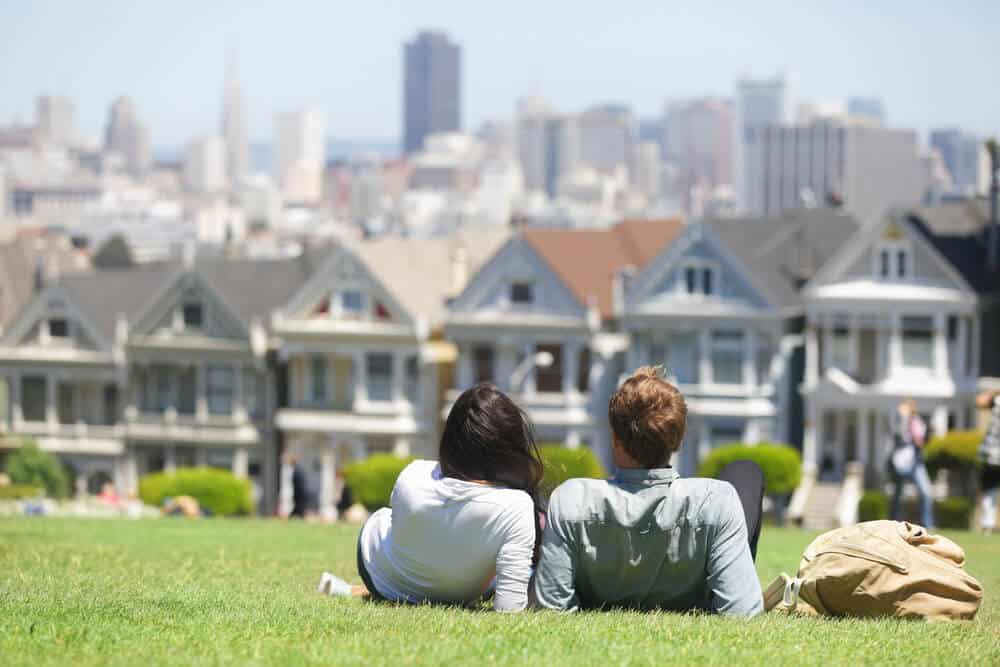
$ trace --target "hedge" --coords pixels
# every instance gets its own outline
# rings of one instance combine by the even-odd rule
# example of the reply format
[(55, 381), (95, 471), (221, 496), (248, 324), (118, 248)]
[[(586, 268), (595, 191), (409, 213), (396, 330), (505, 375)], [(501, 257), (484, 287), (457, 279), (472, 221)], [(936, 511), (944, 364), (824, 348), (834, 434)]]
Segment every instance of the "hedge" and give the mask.
[(543, 496), (548, 497), (555, 488), (565, 481), (572, 478), (605, 478), (607, 474), (600, 462), (591, 450), (586, 448), (570, 449), (558, 444), (547, 444), (539, 447), (544, 466), (544, 476), (541, 489)]
[(364, 460), (349, 464), (344, 469), (345, 483), (350, 487), (354, 500), (370, 511), (389, 506), (393, 488), (400, 472), (414, 459), (410, 457), (401, 457), (391, 454), (383, 453), (373, 455)]
[(24, 442), (7, 457), (6, 471), (13, 484), (28, 485), (44, 489), (48, 496), (54, 498), (65, 498), (68, 494), (69, 482), (64, 469), (56, 457), (51, 454), (40, 449), (34, 442), (29, 440)]
[(935, 521), (938, 528), (968, 530), (970, 527), (973, 510), (973, 503), (966, 497), (950, 497), (934, 503), (934, 511)]
[(786, 495), (792, 493), (801, 481), (801, 458), (797, 450), (787, 445), (772, 443), (761, 443), (756, 445), (733, 444), (721, 446), (711, 451), (701, 464), (698, 471), (698, 476), (716, 478), (725, 466), (734, 461), (747, 460), (757, 463), (762, 470), (765, 478), (765, 490), (768, 495)]
[(173, 473), (160, 472), (148, 475), (142, 478), (139, 485), (139, 496), (145, 504), (160, 507), (166, 498), (182, 496), (190, 496), (196, 499), (201, 507), (221, 516), (244, 515), (252, 513), (253, 507), (250, 481), (239, 477), (227, 470), (205, 467), (182, 468)]
[(887, 496), (883, 492), (869, 490), (864, 493), (858, 503), (858, 521), (862, 522), (888, 519), (890, 511), (890, 502)]
[(978, 458), (978, 449), (984, 435), (981, 431), (965, 430), (967, 431), (951, 431), (942, 436), (931, 438), (924, 450), (924, 457), (932, 475), (939, 469), (964, 469), (978, 467), (980, 464)]
[(33, 485), (23, 484), (10, 484), (12, 485), (0, 486), (0, 500), (17, 500), (27, 498), (33, 498), (38, 496), (41, 492), (41, 488)]

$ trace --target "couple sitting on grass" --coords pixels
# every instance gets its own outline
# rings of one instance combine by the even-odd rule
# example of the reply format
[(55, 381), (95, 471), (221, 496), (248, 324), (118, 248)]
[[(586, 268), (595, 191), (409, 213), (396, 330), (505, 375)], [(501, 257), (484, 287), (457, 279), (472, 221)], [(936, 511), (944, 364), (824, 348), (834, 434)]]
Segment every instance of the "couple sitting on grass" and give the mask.
[(550, 496), (547, 517), (540, 506), (539, 489), (544, 469), (527, 418), (508, 396), (488, 384), (479, 384), (460, 395), (447, 418), (437, 462), (416, 460), (400, 473), (391, 497), (391, 507), (376, 511), (360, 531), (356, 563), (364, 586), (352, 586), (326, 572), (320, 582), (320, 592), (402, 602), (475, 603), (491, 593), (496, 611), (519, 611), (531, 606), (560, 610), (611, 608), (702, 610), (750, 617), (763, 610), (761, 589), (753, 563), (759, 534), (764, 483), (760, 469), (754, 463), (738, 462), (724, 469), (721, 480), (679, 478), (668, 462), (684, 437), (687, 409), (682, 395), (653, 368), (640, 368), (612, 396), (609, 407), (615, 475), (611, 480), (572, 479), (559, 486)]

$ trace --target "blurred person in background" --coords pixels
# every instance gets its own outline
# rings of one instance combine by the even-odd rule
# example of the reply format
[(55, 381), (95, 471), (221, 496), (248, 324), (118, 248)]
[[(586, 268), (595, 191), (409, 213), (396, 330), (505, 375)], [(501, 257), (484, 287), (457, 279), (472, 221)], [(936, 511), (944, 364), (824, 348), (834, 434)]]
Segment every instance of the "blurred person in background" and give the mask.
[(980, 527), (985, 532), (992, 532), (996, 526), (997, 503), (1000, 492), (1000, 390), (988, 390), (977, 396), (976, 405), (979, 409), (991, 409), (991, 416), (987, 430), (978, 450), (978, 456), (982, 464), (980, 483), (981, 493), (981, 502)]
[(893, 449), (890, 455), (889, 468), (895, 485), (892, 502), (891, 516), (893, 520), (903, 520), (903, 490), (907, 482), (915, 484), (919, 499), (921, 511), (921, 524), (928, 529), (933, 528), (933, 510), (930, 478), (923, 459), (922, 450), (926, 442), (927, 432), (926, 422), (917, 412), (915, 402), (911, 399), (906, 399), (899, 404), (893, 422)]

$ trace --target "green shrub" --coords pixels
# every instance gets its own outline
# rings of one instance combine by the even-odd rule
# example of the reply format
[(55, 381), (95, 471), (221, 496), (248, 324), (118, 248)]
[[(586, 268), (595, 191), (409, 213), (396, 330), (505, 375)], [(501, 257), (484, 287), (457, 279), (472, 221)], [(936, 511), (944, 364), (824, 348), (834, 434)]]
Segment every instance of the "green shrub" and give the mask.
[(968, 530), (970, 526), (973, 510), (973, 503), (967, 497), (950, 497), (935, 503), (934, 509), (935, 521), (938, 528)]
[(977, 453), (984, 434), (980, 431), (950, 431), (944, 435), (931, 438), (924, 450), (924, 457), (932, 476), (940, 469), (966, 469), (980, 466)]
[(139, 496), (145, 504), (159, 507), (167, 497), (190, 496), (196, 499), (200, 506), (219, 516), (243, 515), (250, 514), (253, 509), (250, 482), (226, 470), (207, 467), (182, 468), (173, 473), (164, 472), (151, 474), (142, 478), (139, 485)]
[(354, 500), (370, 511), (389, 506), (392, 491), (399, 473), (414, 459), (410, 457), (402, 457), (385, 453), (375, 454), (364, 460), (347, 465), (344, 469), (345, 482), (350, 487)]
[(558, 444), (548, 444), (539, 447), (544, 466), (544, 476), (541, 489), (542, 493), (545, 497), (549, 496), (553, 490), (563, 482), (572, 478), (605, 478), (607, 474), (600, 462), (591, 450), (586, 448), (570, 449)]
[(7, 457), (7, 473), (12, 483), (43, 488), (48, 496), (54, 498), (63, 498), (68, 495), (69, 483), (63, 468), (55, 456), (38, 448), (34, 441), (26, 441)]
[(882, 492), (869, 490), (864, 493), (858, 503), (858, 522), (881, 520), (889, 519), (890, 504), (888, 497)]
[(757, 463), (761, 468), (765, 478), (765, 490), (768, 495), (788, 495), (800, 484), (802, 462), (798, 451), (790, 446), (772, 443), (761, 443), (756, 445), (733, 444), (720, 446), (712, 451), (699, 466), (698, 476), (716, 478), (724, 467), (733, 461), (748, 460)]
[(41, 490), (40, 487), (24, 484), (13, 484), (5, 486), (0, 486), (0, 500), (15, 500), (27, 498), (32, 498), (38, 496)]

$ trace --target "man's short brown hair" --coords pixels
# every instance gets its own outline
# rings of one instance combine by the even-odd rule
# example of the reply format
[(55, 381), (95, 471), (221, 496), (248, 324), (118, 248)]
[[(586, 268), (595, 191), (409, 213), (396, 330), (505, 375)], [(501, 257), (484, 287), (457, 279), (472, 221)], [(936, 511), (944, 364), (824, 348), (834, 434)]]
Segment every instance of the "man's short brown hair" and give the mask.
[(685, 401), (678, 389), (666, 381), (656, 367), (641, 367), (625, 380), (611, 398), (609, 405), (609, 420), (611, 428), (619, 443), (629, 455), (645, 468), (661, 467), (667, 465), (671, 454), (679, 449), (685, 433), (687, 410)]

